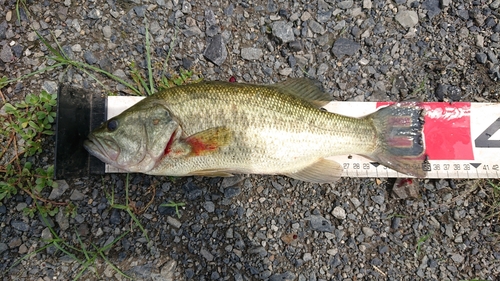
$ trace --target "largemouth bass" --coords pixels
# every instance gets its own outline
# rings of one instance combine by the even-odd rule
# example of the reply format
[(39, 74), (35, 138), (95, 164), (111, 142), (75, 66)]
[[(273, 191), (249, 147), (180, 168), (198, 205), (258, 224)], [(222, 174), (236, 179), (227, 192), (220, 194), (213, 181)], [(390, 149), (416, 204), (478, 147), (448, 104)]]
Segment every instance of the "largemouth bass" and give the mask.
[(385, 107), (370, 115), (360, 118), (352, 118), (328, 112), (320, 109), (331, 100), (317, 85), (314, 80), (299, 78), (272, 85), (258, 85), (222, 82), (205, 82), (175, 87), (157, 93), (142, 100), (119, 115), (108, 120), (90, 134), (84, 146), (90, 153), (104, 162), (126, 171), (157, 175), (182, 176), (230, 176), (235, 173), (256, 174), (279, 174), (310, 182), (332, 182), (339, 178), (342, 172), (342, 166), (326, 157), (337, 155), (362, 155), (407, 175), (423, 177), (422, 163), (425, 157), (422, 128), (423, 128), (422, 110), (417, 103), (407, 102)]

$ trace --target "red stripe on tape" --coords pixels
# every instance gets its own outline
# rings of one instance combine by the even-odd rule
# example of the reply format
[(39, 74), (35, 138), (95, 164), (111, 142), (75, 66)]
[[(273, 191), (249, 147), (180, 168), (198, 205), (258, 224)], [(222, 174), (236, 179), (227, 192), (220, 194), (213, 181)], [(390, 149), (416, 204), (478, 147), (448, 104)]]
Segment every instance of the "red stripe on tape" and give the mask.
[[(470, 120), (470, 112), (471, 104), (467, 102), (443, 103), (445, 102), (425, 102), (418, 104), (425, 109), (425, 118), (424, 133), (426, 148), (426, 153), (429, 160), (474, 160), (473, 148), (471, 139)], [(377, 108), (392, 103), (384, 102), (377, 102)]]

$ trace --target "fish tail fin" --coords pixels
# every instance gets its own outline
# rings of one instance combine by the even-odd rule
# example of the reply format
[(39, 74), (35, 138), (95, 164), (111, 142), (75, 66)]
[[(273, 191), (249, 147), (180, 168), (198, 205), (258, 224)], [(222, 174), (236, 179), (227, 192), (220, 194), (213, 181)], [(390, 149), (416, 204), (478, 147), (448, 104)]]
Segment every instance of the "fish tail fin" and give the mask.
[(397, 171), (411, 176), (420, 177), (425, 177), (426, 173), (423, 169), (423, 164), (426, 159), (423, 128), (424, 122), (424, 109), (420, 107), (418, 102), (402, 102), (381, 109), (366, 117), (371, 119), (376, 130), (377, 136), (377, 146), (375, 152), (369, 157), (383, 165)]

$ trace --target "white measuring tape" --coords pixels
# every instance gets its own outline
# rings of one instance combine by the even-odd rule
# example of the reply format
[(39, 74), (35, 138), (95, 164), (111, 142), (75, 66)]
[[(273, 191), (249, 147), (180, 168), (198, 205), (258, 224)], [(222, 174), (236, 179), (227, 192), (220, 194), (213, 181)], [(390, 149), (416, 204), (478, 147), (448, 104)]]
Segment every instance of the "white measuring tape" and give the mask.
[[(423, 166), (427, 173), (427, 178), (500, 178), (500, 104), (459, 102), (454, 103), (434, 102), (424, 102), (420, 104), (425, 108), (425, 117), (424, 134), (428, 159)], [(341, 164), (344, 169), (342, 176), (347, 177), (408, 177), (359, 155), (346, 155), (328, 158)], [(361, 117), (376, 111), (378, 107), (386, 105), (388, 103), (376, 102), (331, 102), (323, 107), (330, 112), (353, 117)], [(107, 98), (107, 119), (112, 118), (145, 97), (134, 97), (112, 96)], [(121, 171), (109, 165), (106, 165), (106, 173), (112, 173)]]

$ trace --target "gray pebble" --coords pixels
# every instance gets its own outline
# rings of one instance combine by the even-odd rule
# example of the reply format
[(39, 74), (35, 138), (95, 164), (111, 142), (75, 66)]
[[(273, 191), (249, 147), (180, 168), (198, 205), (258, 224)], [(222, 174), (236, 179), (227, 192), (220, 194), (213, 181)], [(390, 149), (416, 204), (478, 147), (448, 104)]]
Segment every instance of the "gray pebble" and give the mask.
[(107, 25), (102, 28), (103, 36), (106, 38), (110, 38), (112, 35), (112, 30), (110, 26), (108, 25)]
[(214, 212), (215, 210), (215, 204), (211, 201), (206, 201), (203, 206), (204, 206), (205, 210), (210, 213)]
[(275, 274), (269, 277), (269, 281), (290, 281), (295, 280), (295, 274), (289, 271), (286, 272), (281, 274)]
[(497, 64), (498, 64), (499, 61), (498, 60), (497, 56), (492, 50), (488, 50), (487, 55), (488, 58), (492, 63)]
[(57, 93), (58, 86), (56, 82), (50, 81), (44, 81), (42, 87), (42, 89), (49, 93)]
[(346, 1), (342, 1), (337, 4), (338, 8), (345, 10), (349, 9), (353, 6), (353, 2), (352, 0), (348, 0)]
[(69, 221), (68, 216), (65, 215), (63, 209), (61, 208), (57, 214), (56, 213), (55, 219), (59, 226), (62, 231), (63, 229), (63, 231), (68, 229), (70, 225), (69, 226)]
[(169, 216), (167, 216), (167, 223), (171, 225), (176, 228), (180, 228), (182, 224), (179, 220), (173, 217)]
[(309, 28), (310, 28), (312, 32), (323, 35), (326, 31), (323, 26), (319, 23), (313, 20), (309, 21)]
[(343, 220), (347, 218), (346, 212), (342, 207), (338, 206), (334, 208), (332, 212), (332, 215), (337, 218)]
[(79, 201), (84, 199), (84, 194), (81, 192), (75, 189), (72, 193), (70, 197), (70, 200), (75, 201)]
[(395, 18), (404, 28), (409, 28), (414, 27), (417, 23), (418, 25), (418, 15), (415, 11), (405, 10), (401, 10), (403, 11), (399, 11)]
[(312, 215), (310, 218), (311, 228), (314, 230), (324, 232), (332, 232), (333, 230), (333, 226), (332, 226), (330, 221), (321, 216), (317, 215)]
[(9, 246), (5, 243), (0, 243), (0, 254), (1, 254), (10, 248), (9, 247)]
[(8, 63), (9, 63), (13, 62), (15, 58), (12, 52), (11, 48), (8, 44), (4, 44), (1, 51), (0, 52), (0, 58), (3, 62)]
[(21, 57), (23, 53), (24, 47), (22, 45), (18, 44), (17, 44), (15, 45), (11, 48), (11, 49), (13, 53), (16, 58), (21, 58)]
[(183, 30), (182, 33), (187, 37), (194, 37), (192, 36), (198, 37), (202, 35), (203, 34), (199, 27), (195, 26), (192, 26), (188, 28)]
[(462, 20), (467, 21), (469, 18), (469, 11), (465, 9), (461, 9), (461, 10), (456, 11), (457, 14)]
[(205, 249), (203, 247), (200, 251), (200, 253), (206, 260), (210, 262), (214, 260), (214, 256), (208, 251)]
[(454, 262), (455, 260), (455, 262), (460, 264), (461, 263), (464, 261), (464, 257), (462, 255), (458, 254), (453, 254), (451, 257)]
[(331, 50), (332, 53), (339, 59), (347, 55), (347, 56), (351, 56), (358, 52), (361, 47), (362, 46), (358, 43), (352, 40), (345, 38), (340, 38), (335, 41), (335, 42)]
[(136, 6), (135, 8), (134, 6), (134, 11), (138, 17), (143, 17), (145, 16), (146, 8), (148, 7), (144, 6)]
[(295, 40), (291, 42), (290, 42), (288, 46), (289, 46), (289, 49), (293, 52), (297, 52), (302, 50), (303, 46), (302, 47), (302, 42), (299, 40)]
[(383, 205), (385, 201), (385, 197), (383, 196), (372, 196), (371, 199), (376, 203), (380, 205)]
[(231, 187), (224, 189), (224, 196), (229, 199), (239, 195), (241, 193), (241, 189), (238, 187)]
[(52, 189), (48, 199), (53, 200), (58, 199), (69, 187), (69, 186), (65, 180), (57, 180), (56, 182), (58, 185), (58, 187)]
[(30, 228), (28, 224), (22, 221), (20, 221), (14, 220), (10, 223), (13, 228), (19, 231), (23, 231), (24, 232), (29, 231)]
[(295, 38), (295, 37), (292, 26), (292, 23), (284, 21), (277, 21), (272, 24), (272, 33), (282, 44), (290, 42), (296, 39)]
[(88, 15), (89, 18), (94, 19), (96, 20), (101, 18), (102, 16), (102, 12), (100, 10), (96, 9), (92, 9)]
[(258, 48), (248, 47), (250, 48), (242, 48), (240, 52), (241, 55), (243, 59), (248, 60), (256, 60), (260, 59), (263, 55), (263, 53), (262, 49)]
[(475, 57), (477, 62), (483, 64), (485, 64), (487, 60), (488, 57), (487, 56), (485, 53), (479, 52), (480, 53), (476, 53)]
[(110, 216), (109, 219), (110, 223), (114, 225), (118, 225), (120, 224), (122, 220), (120, 212), (120, 210), (115, 208), (112, 208), (110, 212)]
[(373, 231), (374, 230), (368, 227), (362, 227), (362, 230), (365, 235), (365, 236), (370, 237), (374, 235), (376, 233)]
[(427, 10), (427, 15), (431, 20), (441, 12), (440, 5), (440, 0), (425, 0), (422, 4), (423, 8)]
[(204, 54), (205, 58), (209, 60), (215, 64), (220, 66), (226, 59), (228, 54), (227, 51), (224, 41), (221, 35), (219, 34), (213, 37), (205, 50), (203, 56)]

